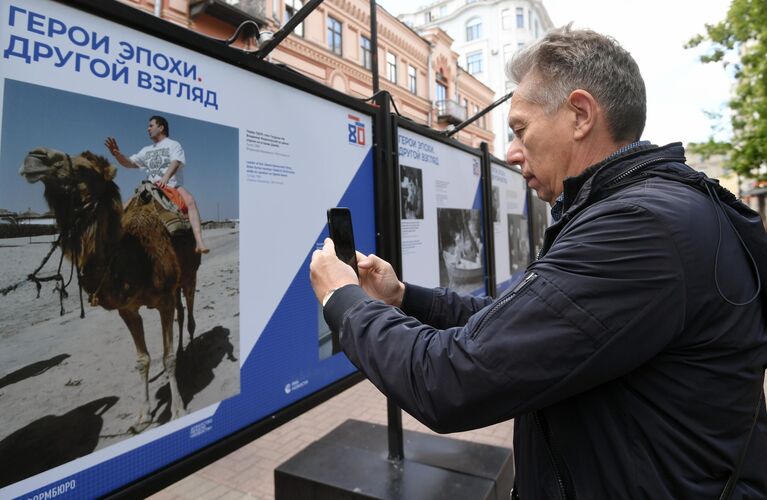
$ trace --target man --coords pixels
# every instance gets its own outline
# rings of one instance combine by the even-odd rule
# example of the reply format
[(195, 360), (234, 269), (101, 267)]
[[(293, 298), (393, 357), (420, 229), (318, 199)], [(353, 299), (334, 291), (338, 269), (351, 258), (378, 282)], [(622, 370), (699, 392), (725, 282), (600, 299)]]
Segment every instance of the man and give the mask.
[(658, 147), (639, 141), (645, 122), (645, 88), (636, 63), (614, 40), (586, 30), (561, 29), (550, 33), (513, 60), (508, 71), (517, 85), (508, 119), (515, 135), (506, 160), (520, 166), (529, 186), (552, 207), (555, 222), (547, 231), (541, 257), (527, 268), (523, 279), (495, 302), (401, 283), (387, 263), (375, 256), (359, 256), (360, 286), (353, 272), (336, 258), (330, 239), (312, 257), (311, 280), (330, 328), (339, 332), (343, 350), (374, 384), (408, 412), (438, 432), (461, 431), (515, 418), (516, 496), (526, 499), (709, 498), (767, 498), (767, 421), (763, 396), (764, 365), (767, 361), (766, 301), (767, 238), (757, 215), (712, 181), (686, 167), (681, 144)]
[(203, 254), (210, 252), (202, 239), (201, 225), (199, 213), (194, 197), (183, 185), (183, 169), (185, 162), (185, 152), (178, 142), (170, 139), (169, 124), (163, 116), (151, 116), (148, 124), (147, 131), (152, 143), (130, 157), (126, 157), (120, 150), (116, 140), (111, 136), (106, 139), (105, 144), (110, 152), (121, 165), (127, 168), (140, 168), (145, 170), (147, 174), (147, 179), (161, 188), (173, 188), (177, 190), (184, 202), (196, 242), (195, 252)]

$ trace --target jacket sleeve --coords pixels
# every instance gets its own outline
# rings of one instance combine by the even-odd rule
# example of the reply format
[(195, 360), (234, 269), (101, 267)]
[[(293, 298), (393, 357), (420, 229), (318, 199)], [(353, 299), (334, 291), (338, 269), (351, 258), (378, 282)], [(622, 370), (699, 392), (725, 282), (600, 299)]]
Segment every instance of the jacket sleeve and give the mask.
[(473, 314), (493, 301), (488, 297), (478, 297), (460, 294), (445, 288), (426, 288), (407, 283), (401, 308), (405, 314), (412, 316), (421, 322), (442, 329), (457, 326), (463, 326)]
[(626, 374), (654, 356), (681, 331), (684, 320), (684, 290), (680, 261), (671, 238), (648, 210), (633, 205), (613, 203), (607, 208), (588, 210), (561, 232), (548, 254), (527, 270), (527, 285), (476, 312), (464, 326), (442, 329), (429, 325), (369, 297), (357, 286), (348, 286), (336, 292), (326, 306), (325, 317), (330, 327), (340, 332), (343, 350), (377, 387), (417, 419), (438, 432), (454, 432), (493, 424), (555, 403)]

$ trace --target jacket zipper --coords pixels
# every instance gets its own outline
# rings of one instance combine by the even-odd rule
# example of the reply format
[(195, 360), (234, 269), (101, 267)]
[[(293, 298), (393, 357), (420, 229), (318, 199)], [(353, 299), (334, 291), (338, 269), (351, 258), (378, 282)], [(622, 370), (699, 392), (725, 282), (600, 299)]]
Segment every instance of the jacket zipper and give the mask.
[(569, 497), (565, 485), (552, 449), (548, 434), (544, 430), (541, 422), (541, 418), (538, 411), (533, 411), (533, 418), (536, 426), (543, 436), (544, 445), (547, 453), (552, 464), (554, 474), (562, 500), (568, 500)]
[(483, 318), (471, 336), (472, 339), (476, 339), (483, 327), (487, 322), (493, 316), (504, 306), (510, 302), (511, 302), (514, 297), (519, 294), (537, 278), (538, 274), (534, 272), (531, 272), (509, 293), (501, 298)]
[(622, 173), (618, 175), (606, 183), (605, 186), (615, 184), (626, 178), (630, 176), (637, 171), (651, 164), (659, 162), (668, 161), (678, 161), (681, 159), (677, 157), (673, 158), (665, 157), (655, 158), (639, 164), (634, 166)]

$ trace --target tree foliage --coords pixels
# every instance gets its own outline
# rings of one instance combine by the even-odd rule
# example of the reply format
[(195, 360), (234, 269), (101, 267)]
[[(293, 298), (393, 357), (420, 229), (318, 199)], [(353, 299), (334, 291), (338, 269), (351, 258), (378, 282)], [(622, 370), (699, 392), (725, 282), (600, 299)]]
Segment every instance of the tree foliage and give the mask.
[[(721, 63), (726, 68), (733, 63), (735, 83), (733, 95), (728, 103), (731, 110), (732, 139), (730, 145), (713, 141), (696, 145), (695, 149), (704, 154), (711, 151), (720, 153), (729, 151), (732, 169), (745, 176), (767, 178), (761, 167), (767, 164), (767, 0), (733, 0), (725, 19), (716, 24), (705, 26), (706, 33), (692, 38), (687, 44), (687, 48), (696, 47), (706, 42), (710, 42), (710, 51), (699, 58), (704, 63)], [(728, 56), (734, 56), (737, 62), (728, 62)]]

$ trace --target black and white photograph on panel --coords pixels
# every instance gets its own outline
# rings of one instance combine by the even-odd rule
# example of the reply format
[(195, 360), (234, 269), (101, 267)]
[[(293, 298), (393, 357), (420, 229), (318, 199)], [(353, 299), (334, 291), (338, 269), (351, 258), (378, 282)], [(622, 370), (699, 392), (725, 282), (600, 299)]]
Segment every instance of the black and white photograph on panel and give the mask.
[(533, 193), (531, 197), (532, 202), (531, 204), (532, 232), (533, 256), (536, 258), (543, 247), (545, 232), (548, 225), (547, 215), (548, 215), (549, 208), (547, 203), (541, 200)]
[(423, 196), (423, 186), (422, 169), (401, 165), (400, 170), (400, 181), (401, 193), (400, 197), (401, 203), (401, 215), (402, 219), (424, 219)]
[(530, 246), (528, 232), (528, 219), (522, 215), (516, 214), (508, 214), (509, 255), (511, 274), (524, 270), (528, 264), (530, 256)]
[(481, 226), (480, 210), (471, 209), (437, 208), (437, 222), (439, 239), (440, 277), (440, 286), (446, 287), (463, 292), (472, 292), (484, 286), (483, 279)]
[(492, 186), (492, 222), (500, 222), (500, 194), (498, 186)]

